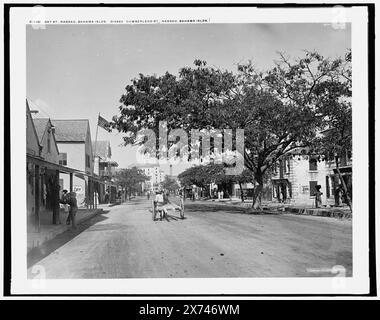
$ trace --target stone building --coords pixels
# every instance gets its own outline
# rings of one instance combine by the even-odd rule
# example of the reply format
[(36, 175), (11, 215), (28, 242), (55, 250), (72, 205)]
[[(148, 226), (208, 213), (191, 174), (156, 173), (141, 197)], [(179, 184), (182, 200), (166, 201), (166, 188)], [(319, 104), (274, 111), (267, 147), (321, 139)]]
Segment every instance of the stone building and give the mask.
[[(273, 201), (312, 207), (315, 205), (315, 194), (317, 185), (321, 185), (322, 199), (322, 205), (336, 205), (342, 201), (337, 199), (337, 190), (341, 185), (341, 181), (334, 161), (328, 161), (322, 160), (322, 157), (315, 155), (290, 154), (285, 158), (277, 163), (271, 180)], [(346, 158), (341, 160), (341, 164), (340, 171), (348, 188), (348, 192), (351, 197), (352, 179), (352, 163), (350, 159)]]

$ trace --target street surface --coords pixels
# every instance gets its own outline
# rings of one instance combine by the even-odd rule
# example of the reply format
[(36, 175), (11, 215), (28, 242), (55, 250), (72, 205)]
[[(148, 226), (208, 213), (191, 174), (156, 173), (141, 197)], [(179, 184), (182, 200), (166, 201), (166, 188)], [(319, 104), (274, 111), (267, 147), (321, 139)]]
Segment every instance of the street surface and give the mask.
[[(46, 256), (34, 263), (45, 267), (47, 278), (139, 278), (202, 277), (297, 277), (336, 276), (328, 271), (336, 265), (344, 266), (347, 276), (352, 276), (352, 221), (310, 216), (301, 216), (286, 214), (245, 214), (241, 208), (225, 207), (208, 202), (185, 201), (185, 219), (181, 220), (178, 213), (169, 212), (168, 220), (152, 222), (149, 201), (143, 198), (137, 198), (126, 204), (107, 208), (108, 211), (85, 222), (79, 227), (79, 231), (68, 231), (42, 249)], [(33, 277), (29, 266), (28, 275)]]

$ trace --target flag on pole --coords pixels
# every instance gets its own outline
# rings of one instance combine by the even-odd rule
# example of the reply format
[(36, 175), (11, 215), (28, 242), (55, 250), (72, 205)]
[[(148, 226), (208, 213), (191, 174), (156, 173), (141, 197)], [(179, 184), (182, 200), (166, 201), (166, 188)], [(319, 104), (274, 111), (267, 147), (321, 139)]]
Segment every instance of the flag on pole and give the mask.
[(109, 132), (111, 132), (112, 131), (110, 127), (110, 123), (105, 119), (99, 115), (98, 118), (98, 126), (99, 126)]

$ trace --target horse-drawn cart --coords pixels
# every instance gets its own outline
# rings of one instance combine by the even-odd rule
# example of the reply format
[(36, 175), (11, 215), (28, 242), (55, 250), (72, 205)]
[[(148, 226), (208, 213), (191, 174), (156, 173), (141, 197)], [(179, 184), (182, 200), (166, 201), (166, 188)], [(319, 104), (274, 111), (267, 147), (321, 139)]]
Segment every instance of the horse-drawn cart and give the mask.
[(184, 220), (184, 213), (185, 209), (184, 206), (184, 201), (182, 197), (180, 197), (179, 202), (180, 202), (178, 205), (174, 203), (169, 201), (165, 203), (166, 202), (157, 201), (156, 199), (152, 200), (152, 210), (151, 208), (152, 213), (152, 217), (153, 221), (155, 221), (158, 213), (161, 221), (163, 218), (167, 218), (168, 211), (170, 211), (179, 212), (180, 218)]

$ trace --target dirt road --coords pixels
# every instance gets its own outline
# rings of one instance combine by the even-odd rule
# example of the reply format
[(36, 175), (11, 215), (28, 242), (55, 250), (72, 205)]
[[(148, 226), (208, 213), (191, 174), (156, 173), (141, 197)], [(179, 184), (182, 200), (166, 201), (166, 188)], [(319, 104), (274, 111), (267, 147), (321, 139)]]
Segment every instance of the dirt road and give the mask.
[[(179, 214), (170, 214), (168, 220), (153, 222), (149, 211), (150, 203), (143, 198), (132, 201), (128, 204), (112, 207), (109, 211), (86, 222), (76, 234), (68, 232), (61, 236), (62, 245), (47, 245), (43, 250), (51, 253), (36, 263), (45, 267), (47, 278), (128, 278), (211, 277), (299, 277), (334, 276), (328, 270), (337, 265), (342, 265), (346, 270), (346, 276), (352, 276), (352, 221), (329, 218), (280, 214), (252, 215), (244, 214), (240, 208), (231, 208), (196, 202), (186, 202), (185, 220), (179, 219)], [(31, 277), (31, 267), (27, 272)]]

